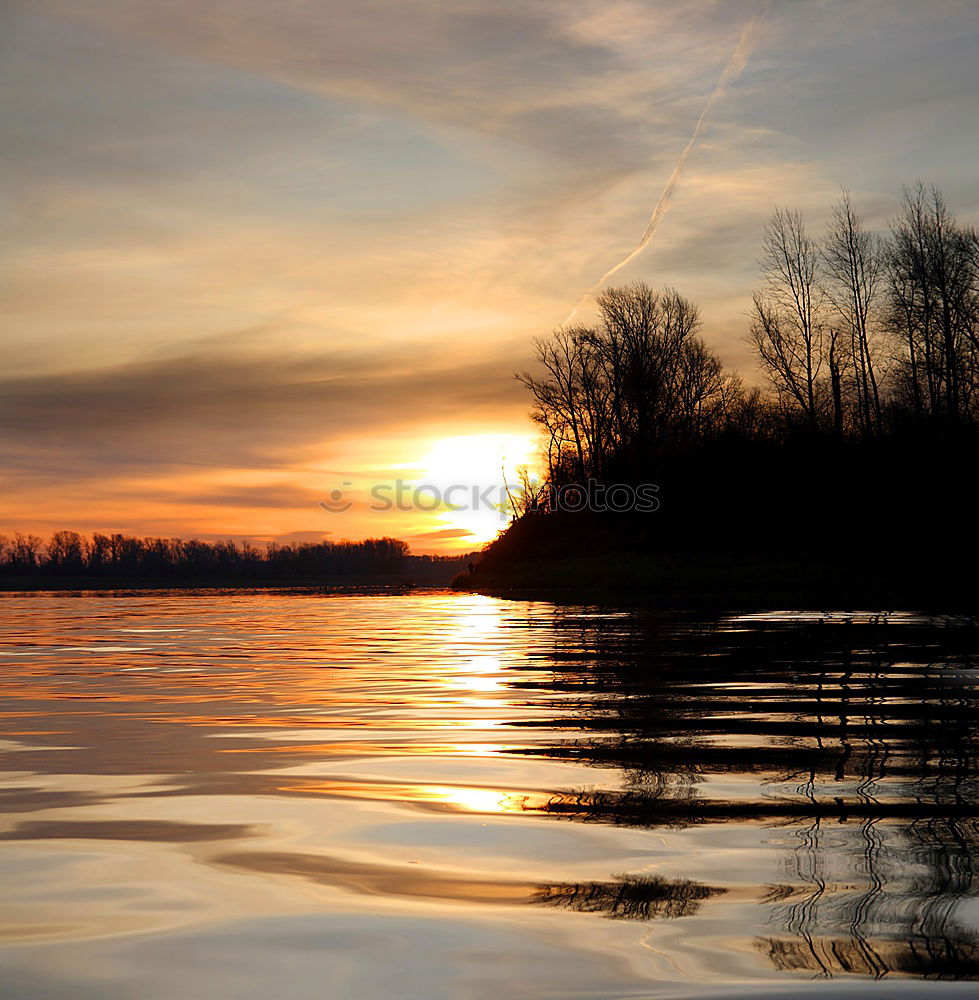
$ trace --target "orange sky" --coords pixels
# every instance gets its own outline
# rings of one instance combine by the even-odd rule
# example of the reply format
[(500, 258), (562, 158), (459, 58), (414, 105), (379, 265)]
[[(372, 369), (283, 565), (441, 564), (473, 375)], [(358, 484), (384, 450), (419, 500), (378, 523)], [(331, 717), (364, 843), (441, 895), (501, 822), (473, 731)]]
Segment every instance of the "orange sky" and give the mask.
[[(973, 2), (686, 0), (378, 0), (275, 3), (270, 0), (10, 0), (0, 13), (0, 109), (5, 133), (0, 404), (0, 532), (64, 528), (205, 537), (298, 538), (399, 535), (419, 551), (469, 550), (504, 524), (494, 512), (371, 511), (370, 489), (388, 483), (490, 485), (536, 452), (526, 396), (511, 375), (531, 362), (530, 339), (553, 329), (601, 274), (635, 247), (673, 165), (747, 22), (759, 18), (750, 59), (713, 107), (652, 243), (615, 278), (673, 285), (703, 306), (704, 336), (726, 362), (754, 375), (743, 341), (761, 227), (775, 202), (801, 207), (817, 232), (844, 182), (871, 226), (885, 227), (904, 183), (920, 176), (941, 186), (962, 221), (979, 220), (976, 184), (979, 13)], [(319, 505), (339, 488), (351, 509), (331, 514)]]

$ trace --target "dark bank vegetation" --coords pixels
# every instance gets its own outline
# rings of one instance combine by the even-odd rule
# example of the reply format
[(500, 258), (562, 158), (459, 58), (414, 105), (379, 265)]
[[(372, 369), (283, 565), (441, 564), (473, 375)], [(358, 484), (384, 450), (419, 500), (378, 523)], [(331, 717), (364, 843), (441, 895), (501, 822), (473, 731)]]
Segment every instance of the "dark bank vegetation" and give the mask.
[(211, 583), (256, 585), (300, 582), (356, 581), (382, 579), (444, 584), (466, 564), (467, 558), (410, 555), (407, 542), (389, 537), (356, 541), (325, 541), (284, 544), (269, 542), (262, 546), (229, 540), (212, 542), (166, 538), (142, 538), (121, 534), (97, 534), (87, 538), (74, 531), (57, 531), (47, 541), (35, 535), (17, 533), (10, 537), (0, 535), (0, 585), (10, 588), (76, 585), (96, 587), (119, 583), (142, 583), (182, 585)]
[[(469, 585), (482, 587), (589, 585), (654, 591), (762, 599), (766, 594), (817, 602), (832, 593), (893, 598), (965, 596), (977, 550), (974, 504), (979, 437), (979, 236), (956, 221), (939, 191), (918, 184), (908, 189), (886, 236), (866, 229), (845, 190), (822, 237), (811, 236), (800, 213), (777, 208), (765, 228), (747, 334), (764, 377), (765, 387), (747, 385), (738, 373), (728, 372), (700, 334), (699, 308), (674, 290), (656, 291), (642, 283), (606, 290), (597, 298), (601, 317), (595, 326), (568, 326), (535, 343), (539, 371), (518, 375), (533, 396), (533, 417), (545, 433), (546, 483), (524, 484), (514, 525), (488, 549)], [(656, 511), (628, 500), (655, 485)]]

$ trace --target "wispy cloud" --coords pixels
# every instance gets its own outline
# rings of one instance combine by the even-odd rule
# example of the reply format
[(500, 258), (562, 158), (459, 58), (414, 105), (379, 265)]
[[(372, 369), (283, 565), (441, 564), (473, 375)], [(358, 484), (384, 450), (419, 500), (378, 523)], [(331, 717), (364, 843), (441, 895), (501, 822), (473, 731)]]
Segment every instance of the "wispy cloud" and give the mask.
[(649, 221), (636, 247), (618, 262), (608, 269), (574, 307), (565, 322), (570, 323), (583, 303), (613, 276), (632, 262), (646, 248), (653, 237), (663, 216), (667, 210), (687, 160), (700, 135), (708, 115), (715, 102), (723, 95), (730, 83), (738, 77), (743, 70), (749, 57), (758, 23), (763, 15), (759, 12), (748, 23), (743, 30), (734, 49), (714, 87), (707, 99), (690, 136), (679, 157), (654, 208)]

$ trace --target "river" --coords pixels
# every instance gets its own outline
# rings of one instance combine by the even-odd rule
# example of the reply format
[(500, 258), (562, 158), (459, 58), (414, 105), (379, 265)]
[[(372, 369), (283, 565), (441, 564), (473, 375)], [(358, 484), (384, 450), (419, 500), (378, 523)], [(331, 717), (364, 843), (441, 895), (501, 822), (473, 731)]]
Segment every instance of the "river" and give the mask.
[(0, 594), (0, 883), (0, 996), (19, 999), (307, 998), (876, 997), (973, 995), (979, 972), (979, 798), (976, 781), (979, 630), (973, 620), (905, 614), (791, 613), (707, 616), (505, 600), (436, 591), (397, 594), (174, 592)]

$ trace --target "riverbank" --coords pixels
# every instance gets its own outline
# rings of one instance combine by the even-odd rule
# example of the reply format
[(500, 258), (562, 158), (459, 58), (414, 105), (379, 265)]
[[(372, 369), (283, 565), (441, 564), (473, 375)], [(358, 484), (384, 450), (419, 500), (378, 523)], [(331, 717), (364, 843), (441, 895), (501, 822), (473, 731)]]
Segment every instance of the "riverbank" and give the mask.
[(858, 558), (840, 548), (753, 552), (742, 549), (679, 551), (656, 547), (658, 540), (611, 531), (597, 532), (583, 523), (577, 532), (544, 516), (516, 523), (487, 550), (473, 573), (459, 574), (453, 581), (454, 589), (507, 598), (537, 598), (562, 602), (634, 605), (663, 609), (755, 609), (774, 607), (803, 609), (914, 610), (974, 614), (979, 606), (979, 594), (972, 561), (959, 552), (955, 557), (928, 551), (898, 553), (879, 548)]
[(600, 557), (583, 557), (518, 564), (488, 572), (461, 575), (452, 582), (455, 589), (504, 598), (552, 600), (561, 603), (628, 604), (664, 609), (755, 609), (767, 607), (790, 607), (802, 610), (840, 609), (941, 611), (974, 614), (979, 604), (974, 587), (921, 576), (917, 568), (898, 565), (868, 567), (827, 565), (796, 557), (777, 561), (749, 560), (744, 557), (641, 557), (611, 554)]

